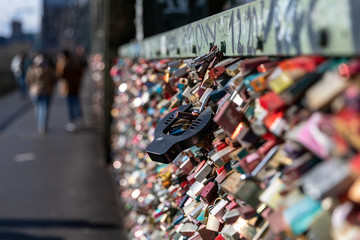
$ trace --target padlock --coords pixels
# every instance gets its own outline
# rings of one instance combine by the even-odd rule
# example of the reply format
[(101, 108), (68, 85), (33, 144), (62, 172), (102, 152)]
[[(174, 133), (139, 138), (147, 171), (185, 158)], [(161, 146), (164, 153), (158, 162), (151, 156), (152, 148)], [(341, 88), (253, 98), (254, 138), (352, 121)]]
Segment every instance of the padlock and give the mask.
[(286, 182), (292, 182), (299, 178), (300, 177), (305, 173), (316, 165), (323, 161), (319, 158), (310, 153), (305, 153), (298, 158), (293, 160), (292, 164), (284, 168), (284, 175), (283, 180)]
[(202, 239), (198, 232), (197, 231), (194, 235), (187, 239), (190, 240), (202, 240)]
[(324, 57), (312, 56), (300, 56), (281, 61), (278, 65), (281, 69), (286, 70), (302, 69), (307, 72), (314, 72), (319, 64), (323, 63), (326, 59)]
[(258, 64), (257, 71), (257, 72), (261, 73), (268, 72), (272, 70), (277, 67), (279, 62), (277, 60), (273, 59), (269, 62), (266, 62), (259, 65)]
[(233, 166), (233, 161), (231, 160), (224, 165), (224, 170), (228, 173), (232, 172), (233, 171), (232, 164)]
[(205, 60), (197, 70), (198, 76), (201, 78), (199, 79), (204, 79), (205, 75), (206, 75), (208, 70), (208, 66), (210, 65), (210, 62), (206, 61)]
[(295, 138), (296, 141), (300, 143), (311, 151), (318, 156), (325, 159), (329, 157), (331, 148), (332, 148), (332, 144), (331, 140), (325, 133), (320, 130), (320, 125), (324, 118), (324, 116), (319, 113), (315, 113), (302, 125), (298, 126), (299, 129)]
[(287, 105), (289, 105), (293, 104), (299, 100), (305, 93), (308, 88), (309, 88), (319, 80), (320, 80), (323, 74), (322, 72), (312, 72), (307, 74), (306, 74), (302, 77), (294, 84), (291, 86), (286, 90), (280, 94), (280, 96)]
[(216, 55), (210, 63), (209, 67), (207, 68), (211, 69), (217, 65), (218, 63), (222, 62), (224, 57), (222, 51), (216, 51)]
[(196, 84), (192, 86), (187, 86), (181, 94), (182, 96), (187, 98), (190, 99), (193, 97), (195, 97), (197, 101), (197, 97), (193, 95), (195, 95), (195, 94), (198, 90), (200, 86), (199, 82), (198, 84)]
[(222, 218), (225, 213), (225, 208), (229, 203), (228, 201), (224, 199), (220, 199), (214, 206), (210, 211), (210, 214), (214, 216), (221, 222), (223, 222)]
[(221, 128), (219, 128), (219, 129), (213, 132), (213, 134), (217, 140), (221, 141), (221, 140), (225, 139), (226, 135), (223, 129)]
[(239, 60), (231, 64), (226, 67), (226, 74), (233, 77), (234, 76), (238, 73), (240, 72), (240, 65), (241, 61), (242, 61), (244, 60)]
[(195, 201), (195, 200), (192, 199), (193, 201), (189, 203), (190, 204), (184, 206), (183, 211), (185, 215), (187, 215), (195, 209), (196, 209), (197, 205), (198, 207), (200, 203)]
[(238, 110), (238, 107), (233, 101), (229, 100), (225, 102), (225, 103), (219, 110), (217, 114), (216, 114), (214, 118), (214, 122), (221, 126), (228, 135), (231, 135), (239, 124), (243, 120), (244, 116), (242, 112)]
[(239, 132), (234, 131), (231, 135), (232, 138), (237, 140), (241, 145), (247, 148), (250, 148), (254, 146), (259, 142), (260, 138), (243, 122), (241, 122), (238, 126), (238, 127), (241, 126), (241, 127), (236, 129), (236, 130), (239, 129)]
[(216, 240), (225, 240), (225, 238), (221, 235), (223, 234), (219, 234), (215, 239)]
[(330, 211), (323, 211), (313, 220), (306, 234), (306, 236), (310, 239), (325, 240), (332, 239), (332, 236), (331, 231), (324, 231), (324, 229), (332, 229), (331, 216), (329, 212)]
[[(332, 99), (333, 99), (345, 90), (348, 84), (345, 78), (341, 76), (339, 72), (326, 72), (322, 78), (310, 88), (306, 91), (305, 98), (310, 109), (314, 111), (318, 110), (329, 104)], [(326, 89), (326, 91), (323, 90)]]
[(221, 235), (227, 240), (240, 240), (240, 238), (239, 233), (235, 230), (233, 225), (229, 224), (226, 224), (223, 229), (222, 228)]
[(214, 91), (210, 93), (209, 100), (210, 101), (214, 103), (220, 102), (218, 101), (220, 100), (227, 94), (225, 90), (220, 88), (216, 90), (214, 90)]
[(205, 73), (205, 72), (213, 61), (215, 57), (216, 57), (218, 53), (217, 51), (213, 51), (206, 55), (206, 56), (202, 62), (202, 63), (197, 70), (200, 76), (203, 77)]
[(285, 110), (286, 106), (285, 102), (275, 93), (273, 92), (268, 92), (259, 98), (260, 104), (263, 108), (270, 112), (275, 113)]
[(256, 208), (260, 202), (259, 197), (262, 192), (262, 190), (256, 182), (243, 179), (241, 179), (242, 174), (234, 172), (228, 176), (225, 181), (221, 184), (221, 188), (226, 192), (227, 192), (235, 197), (240, 199), (244, 201), (250, 205)]
[(173, 185), (173, 182), (172, 184), (168, 189), (169, 193), (173, 195), (174, 195), (175, 192), (178, 191), (179, 187), (178, 183), (177, 185)]
[(212, 162), (208, 162), (206, 163), (205, 163), (203, 167), (199, 170), (195, 176), (195, 178), (198, 182), (202, 182), (211, 172), (213, 168), (212, 164), (210, 163)]
[(244, 76), (242, 72), (240, 72), (238, 73), (230, 79), (229, 80), (224, 87), (225, 91), (226, 91), (231, 94), (235, 92), (238, 88), (242, 88), (244, 86), (243, 83), (242, 85)]
[(224, 66), (218, 66), (213, 68), (209, 71), (208, 75), (210, 80), (215, 81), (221, 77), (225, 72), (226, 70)]
[(213, 182), (209, 182), (204, 188), (200, 196), (202, 200), (208, 204), (211, 204), (217, 197), (218, 188), (217, 184)]
[(217, 231), (214, 231), (207, 229), (207, 227), (203, 225), (204, 226), (200, 226), (198, 230), (199, 236), (200, 234), (201, 239), (207, 239), (211, 240), (215, 239), (217, 235)]
[(283, 212), (279, 211), (272, 211), (267, 217), (267, 218), (271, 232), (277, 235), (278, 235), (287, 230), (288, 226), (283, 216)]
[[(238, 233), (239, 233), (240, 237), (247, 239), (253, 239), (255, 240), (256, 233), (256, 229), (248, 224), (244, 224), (242, 217), (241, 219), (240, 217), (236, 223), (234, 223), (234, 224), (237, 229)], [(241, 220), (240, 223), (239, 222), (238, 224), (239, 220)]]
[(255, 101), (251, 99), (249, 101), (245, 101), (240, 105), (245, 118), (244, 121), (246, 121), (246, 123), (250, 123), (251, 120), (254, 119), (255, 111), (254, 113), (255, 107)]
[(314, 199), (319, 200), (323, 199), (327, 197), (335, 197), (341, 195), (347, 191), (354, 180), (351, 176), (349, 166), (341, 161), (340, 159), (332, 159), (328, 161), (320, 163), (304, 175), (299, 183), (305, 193)]
[(198, 228), (195, 224), (191, 223), (186, 223), (182, 225), (179, 231), (179, 233), (183, 236), (188, 237), (192, 237), (190, 236), (194, 235)]
[(196, 219), (196, 221), (200, 222), (198, 223), (206, 224), (206, 219), (207, 221), (206, 216), (207, 218), (206, 214), (207, 215), (206, 211), (205, 211), (207, 207), (205, 204), (205, 210), (203, 208), (199, 215)]
[(248, 58), (240, 62), (240, 67), (241, 71), (243, 74), (245, 76), (257, 70), (257, 67), (262, 64), (269, 62), (269, 58), (267, 57), (256, 57), (254, 58)]
[(236, 222), (237, 220), (241, 215), (239, 208), (234, 208), (236, 209), (227, 210), (222, 218), (223, 218), (223, 221), (227, 224), (232, 224)]
[(299, 144), (293, 141), (287, 140), (289, 141), (286, 141), (282, 149), (284, 156), (288, 157), (291, 159), (296, 159), (298, 158), (305, 153), (304, 148)]
[[(207, 88), (204, 93), (199, 100), (199, 101), (203, 106), (203, 104), (207, 104), (209, 97), (210, 99), (210, 95), (213, 91), (213, 89), (212, 88)], [(201, 109), (200, 111), (202, 111)]]
[(352, 238), (355, 236), (359, 236), (360, 230), (359, 232), (358, 228), (351, 224), (351, 215), (355, 216), (359, 214), (355, 212), (354, 211), (354, 204), (348, 201), (345, 202), (340, 204), (334, 208), (333, 213), (331, 218), (332, 226), (332, 232), (331, 232), (335, 239), (345, 239), (347, 240)]
[(189, 70), (188, 66), (185, 66), (181, 68), (172, 72), (172, 74), (175, 78), (179, 78), (184, 76), (190, 72), (190, 68)]
[[(358, 130), (360, 125), (360, 115), (359, 110), (356, 110), (349, 107), (345, 107), (345, 108), (335, 115), (333, 119), (335, 129), (344, 137), (350, 146), (357, 150), (358, 151), (360, 151), (360, 134)], [(354, 107), (358, 104), (354, 103)], [(357, 101), (355, 97), (354, 101)]]
[(198, 217), (202, 211), (203, 207), (204, 209), (205, 203), (203, 202), (199, 202), (199, 203), (192, 211), (188, 213), (188, 217), (189, 216), (194, 219)]
[(248, 220), (254, 217), (255, 217), (256, 213), (256, 210), (249, 205), (245, 205), (247, 204), (244, 205), (240, 205), (238, 208), (240, 215), (243, 219)]
[[(266, 90), (267, 86), (267, 79), (270, 73), (271, 72), (268, 72), (264, 73), (257, 75), (255, 79), (253, 79), (250, 83), (250, 85), (253, 91), (257, 92), (261, 92), (265, 90)], [(254, 97), (254, 94), (253, 95)]]
[(194, 166), (194, 161), (190, 158), (186, 156), (187, 159), (179, 166), (180, 169), (184, 171), (185, 174), (190, 174), (190, 173), (194, 168), (195, 164)]
[(183, 62), (182, 60), (177, 60), (169, 62), (168, 61), (167, 65), (169, 69), (169, 70), (174, 69), (178, 69), (181, 65)]
[(259, 185), (254, 179), (260, 172), (262, 170), (266, 167), (267, 164), (279, 149), (279, 146), (274, 146), (269, 152), (250, 174), (246, 175), (235, 172), (228, 176), (226, 180), (221, 184), (221, 188), (226, 192), (242, 200), (254, 208), (256, 208), (260, 202), (259, 198), (261, 193), (263, 192), (262, 188)]
[(212, 155), (210, 158), (214, 163), (217, 167), (221, 167), (225, 165), (226, 163), (230, 161), (231, 158), (230, 158), (229, 154), (236, 149), (230, 146), (228, 146), (224, 148)]
[(182, 196), (184, 197), (182, 198), (180, 203), (179, 206), (181, 208), (183, 208), (186, 202), (188, 201), (189, 197), (188, 195), (184, 195), (186, 196)]
[[(231, 147), (235, 149), (236, 148), (240, 146), (240, 144), (235, 140), (230, 137), (226, 137), (225, 140), (226, 144)], [(229, 153), (229, 156), (231, 153), (233, 152)]]
[(285, 220), (290, 226), (292, 231), (295, 235), (299, 235), (305, 232), (309, 227), (317, 216), (321, 214), (322, 211), (320, 202), (314, 200), (307, 196), (302, 197), (304, 198), (298, 200), (295, 204), (284, 210), (283, 215)]
[(257, 152), (261, 155), (266, 155), (274, 146), (278, 144), (276, 139), (271, 139), (267, 141), (261, 145), (262, 146), (258, 148)]
[(227, 209), (228, 211), (235, 208), (239, 206), (237, 202), (234, 200), (232, 200), (229, 198), (230, 195), (228, 195), (229, 201), (230, 200), (231, 200), (230, 205), (229, 203), (226, 207), (226, 211)]
[(190, 190), (191, 192), (190, 194), (192, 193), (193, 194), (196, 196), (194, 198), (193, 195), (189, 195), (188, 193), (188, 195), (194, 199), (195, 199), (200, 195), (203, 190), (205, 186), (202, 182), (196, 181), (190, 186), (189, 192)]
[[(208, 161), (205, 160), (203, 160), (195, 167), (194, 171), (196, 174), (200, 171), (201, 167), (202, 169), (203, 167), (206, 163)], [(197, 154), (196, 152), (195, 154)]]
[(196, 180), (195, 179), (195, 175), (198, 174), (194, 171), (192, 171), (190, 175), (187, 176), (187, 182), (188, 180), (190, 184), (193, 184)]
[(224, 169), (222, 172), (218, 174), (218, 175), (215, 179), (215, 181), (221, 184), (225, 179), (228, 175), (228, 174)]
[(261, 160), (261, 155), (256, 152), (254, 152), (248, 155), (240, 161), (240, 165), (242, 168), (246, 173), (250, 173), (254, 170)]
[(169, 163), (182, 151), (200, 142), (208, 132), (212, 124), (212, 112), (210, 108), (206, 108), (203, 112), (202, 111), (195, 121), (191, 123), (190, 127), (184, 131), (181, 135), (177, 136), (166, 134), (173, 124), (175, 124), (178, 119), (173, 116), (180, 112), (189, 112), (191, 105), (180, 106), (177, 110), (170, 113), (160, 121), (154, 133), (155, 137), (154, 141), (146, 148), (146, 151), (152, 160), (164, 163)]
[(302, 69), (295, 69), (288, 71), (283, 70), (279, 67), (278, 66), (271, 74), (268, 78), (268, 82), (269, 88), (275, 92), (276, 94), (280, 94), (290, 87), (290, 86), (294, 84), (295, 81), (306, 74), (306, 71)]
[(161, 223), (165, 223), (166, 222), (170, 219), (168, 214), (166, 213), (163, 215), (162, 216), (160, 220)]
[(216, 217), (211, 214), (210, 213), (207, 220), (206, 227), (207, 229), (215, 232), (218, 232), (220, 228), (221, 223), (220, 222)]

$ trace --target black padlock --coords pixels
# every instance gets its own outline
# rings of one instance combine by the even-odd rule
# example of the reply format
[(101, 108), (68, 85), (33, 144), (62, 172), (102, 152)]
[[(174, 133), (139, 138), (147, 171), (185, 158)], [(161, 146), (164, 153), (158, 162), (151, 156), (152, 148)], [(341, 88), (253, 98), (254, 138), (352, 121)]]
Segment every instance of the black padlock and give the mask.
[(180, 107), (176, 110), (170, 113), (166, 116), (159, 122), (157, 126), (154, 134), (155, 138), (151, 144), (146, 148), (146, 151), (152, 160), (157, 162), (168, 163), (172, 162), (182, 151), (200, 142), (210, 131), (212, 123), (213, 113), (210, 107), (207, 108), (197, 116), (197, 118), (193, 120), (191, 124), (187, 129), (183, 131), (181, 135), (172, 135), (168, 134), (168, 133), (172, 126), (179, 120), (180, 116), (179, 112), (186, 112), (190, 113), (192, 108), (192, 104), (188, 104)]

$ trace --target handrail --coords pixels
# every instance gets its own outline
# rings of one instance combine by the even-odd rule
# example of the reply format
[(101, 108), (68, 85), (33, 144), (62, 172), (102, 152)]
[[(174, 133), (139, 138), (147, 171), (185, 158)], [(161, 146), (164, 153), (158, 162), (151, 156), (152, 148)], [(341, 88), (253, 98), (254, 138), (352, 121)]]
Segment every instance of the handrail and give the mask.
[(316, 0), (259, 0), (254, 2), (234, 8), (189, 24), (145, 39), (140, 42), (129, 43), (119, 47), (119, 57), (155, 59), (168, 58), (180, 58), (193, 57), (208, 53), (212, 46), (216, 45), (223, 51), (226, 56), (294, 55), (305, 54), (313, 54), (351, 56), (360, 54), (360, 18), (357, 11), (360, 7), (360, 2), (356, 0), (342, 1)]

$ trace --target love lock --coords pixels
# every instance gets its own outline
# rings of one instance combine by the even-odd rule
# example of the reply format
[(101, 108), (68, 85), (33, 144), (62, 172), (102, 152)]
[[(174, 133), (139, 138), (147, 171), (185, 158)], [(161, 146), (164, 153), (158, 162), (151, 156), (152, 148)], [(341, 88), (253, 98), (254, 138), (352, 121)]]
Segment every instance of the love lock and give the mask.
[[(157, 162), (168, 163), (172, 162), (182, 151), (200, 142), (210, 131), (212, 123), (213, 112), (209, 106), (197, 116), (192, 114), (191, 110), (193, 105), (189, 104), (180, 107), (177, 109), (171, 112), (160, 121), (157, 126), (154, 134), (155, 138), (152, 143), (150, 143), (146, 149), (146, 151), (152, 160)], [(179, 130), (171, 132), (175, 125), (179, 124), (179, 120), (184, 120), (184, 119), (191, 122), (189, 126), (185, 129), (182, 124)]]

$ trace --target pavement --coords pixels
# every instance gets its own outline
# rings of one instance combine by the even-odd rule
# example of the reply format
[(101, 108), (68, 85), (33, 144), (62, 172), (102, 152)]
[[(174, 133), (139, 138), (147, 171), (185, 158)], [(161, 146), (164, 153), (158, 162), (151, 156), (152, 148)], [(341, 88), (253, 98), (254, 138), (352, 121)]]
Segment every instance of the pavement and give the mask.
[(91, 91), (95, 88), (90, 81), (84, 81), (84, 87), (82, 97), (82, 105), (84, 113), (85, 129), (71, 133), (66, 132), (65, 127), (67, 120), (67, 107), (64, 99), (56, 95), (53, 100), (51, 105), (48, 134), (43, 136), (37, 133), (33, 109), (29, 99), (22, 99), (16, 91), (0, 98), (0, 240), (118, 240), (126, 239), (126, 234), (122, 224), (123, 217), (121, 212), (116, 190), (115, 181), (111, 171), (105, 164), (101, 147), (101, 137), (97, 130), (95, 118), (91, 106)]

